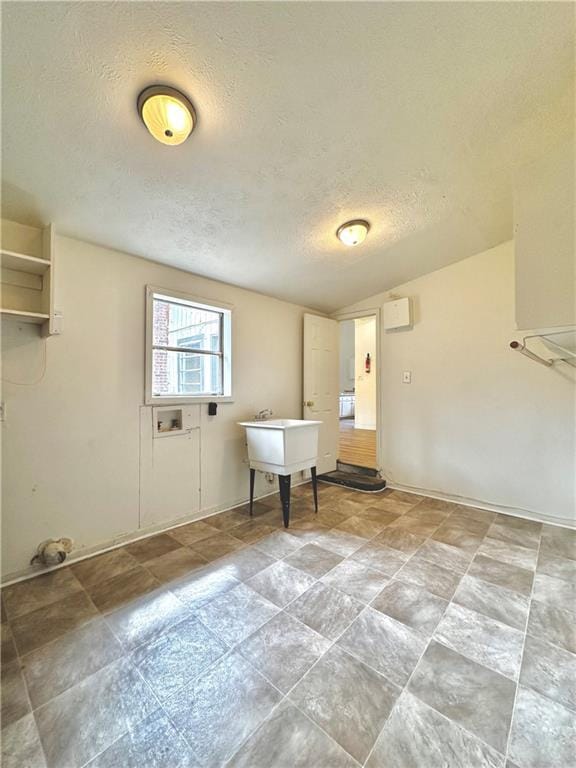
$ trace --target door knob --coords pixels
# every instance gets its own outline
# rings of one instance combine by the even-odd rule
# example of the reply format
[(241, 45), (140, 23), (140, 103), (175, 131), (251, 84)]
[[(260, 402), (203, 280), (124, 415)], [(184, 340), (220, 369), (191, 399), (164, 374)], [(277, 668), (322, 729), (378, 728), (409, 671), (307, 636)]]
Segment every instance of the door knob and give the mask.
[(309, 408), (314, 406), (314, 401), (309, 400), (304, 402), (304, 406)]

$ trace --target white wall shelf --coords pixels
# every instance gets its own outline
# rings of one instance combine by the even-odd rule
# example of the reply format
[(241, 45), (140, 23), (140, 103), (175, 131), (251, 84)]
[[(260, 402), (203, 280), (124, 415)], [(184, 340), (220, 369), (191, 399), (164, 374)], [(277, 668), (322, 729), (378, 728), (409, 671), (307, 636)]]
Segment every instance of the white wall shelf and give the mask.
[(0, 252), (1, 265), (2, 269), (7, 269), (25, 272), (38, 275), (44, 274), (51, 266), (51, 262), (45, 258), (41, 258), (3, 249)]
[(22, 322), (36, 323), (41, 326), (42, 335), (47, 336), (57, 332), (54, 320), (54, 269), (55, 265), (54, 242), (54, 232), (51, 225), (41, 229), (2, 220), (2, 246), (0, 250), (0, 286), (1, 290), (0, 313), (4, 319), (13, 318)]
[(42, 324), (51, 318), (47, 313), (38, 313), (21, 310), (15, 310), (3, 308), (0, 308), (0, 312), (3, 316), (10, 317), (15, 317), (28, 322)]

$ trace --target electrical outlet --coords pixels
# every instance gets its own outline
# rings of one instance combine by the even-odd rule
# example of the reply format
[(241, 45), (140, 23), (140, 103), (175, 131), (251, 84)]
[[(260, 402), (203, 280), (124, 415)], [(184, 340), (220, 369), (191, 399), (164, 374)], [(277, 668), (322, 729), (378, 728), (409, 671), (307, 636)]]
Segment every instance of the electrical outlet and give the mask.
[(409, 384), (411, 383), (411, 371), (403, 371), (402, 378), (402, 383)]

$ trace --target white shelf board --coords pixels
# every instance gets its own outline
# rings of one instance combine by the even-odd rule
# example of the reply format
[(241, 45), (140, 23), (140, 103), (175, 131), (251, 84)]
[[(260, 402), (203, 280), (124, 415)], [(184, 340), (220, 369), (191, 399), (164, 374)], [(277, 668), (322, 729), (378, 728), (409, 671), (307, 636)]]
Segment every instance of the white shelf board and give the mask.
[(22, 310), (0, 308), (0, 314), (4, 315), (8, 317), (13, 317), (25, 322), (36, 323), (42, 324), (49, 319), (49, 314), (38, 313)]
[(32, 256), (2, 249), (0, 253), (2, 268), (25, 272), (40, 275), (45, 273), (51, 267), (51, 262), (47, 260)]

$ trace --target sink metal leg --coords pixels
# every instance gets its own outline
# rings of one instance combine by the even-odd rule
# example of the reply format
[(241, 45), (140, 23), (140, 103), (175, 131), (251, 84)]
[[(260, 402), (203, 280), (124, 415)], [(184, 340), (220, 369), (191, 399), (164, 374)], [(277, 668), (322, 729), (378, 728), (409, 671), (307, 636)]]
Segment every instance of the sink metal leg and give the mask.
[(255, 475), (256, 470), (251, 468), (250, 469), (250, 490), (249, 513), (252, 518), (253, 512), (253, 499), (254, 495)]
[(291, 475), (279, 475), (279, 483), (283, 514), (284, 527), (288, 528), (289, 524), (290, 506), (290, 497)]
[(317, 483), (317, 473), (316, 468), (314, 465), (311, 469), (312, 484), (314, 501), (315, 509), (315, 513), (318, 513), (318, 506)]

